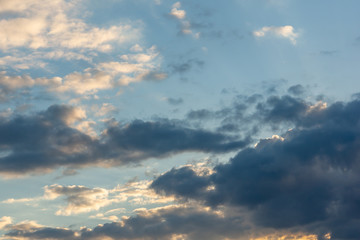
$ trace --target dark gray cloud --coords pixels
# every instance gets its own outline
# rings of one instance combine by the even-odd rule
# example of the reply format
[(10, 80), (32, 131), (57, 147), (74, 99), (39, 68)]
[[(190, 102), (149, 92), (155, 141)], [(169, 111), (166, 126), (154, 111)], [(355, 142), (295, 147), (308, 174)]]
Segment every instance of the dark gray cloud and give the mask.
[(42, 112), (28, 116), (17, 115), (10, 119), (0, 119), (0, 149), (2, 153), (0, 160), (0, 172), (6, 174), (18, 174), (37, 171), (38, 172), (50, 170), (60, 166), (81, 167), (98, 164), (111, 166), (139, 162), (148, 158), (155, 157), (163, 158), (173, 154), (189, 151), (220, 153), (232, 151), (246, 146), (250, 140), (243, 140), (223, 134), (200, 129), (194, 129), (179, 125), (175, 121), (161, 120), (154, 122), (146, 122), (139, 120), (134, 121), (126, 125), (108, 127), (98, 140), (70, 126), (75, 121), (82, 121), (77, 109), (64, 105), (55, 105)]
[(299, 98), (295, 98), (287, 95), (281, 97), (273, 96), (269, 97), (265, 103), (259, 103), (257, 106), (258, 114), (263, 117), (262, 121), (266, 123), (272, 122), (277, 124), (280, 122), (287, 122), (285, 121), (293, 122), (303, 116), (306, 112), (309, 106), (305, 101)]
[(233, 217), (225, 218), (213, 211), (209, 211), (199, 207), (177, 207), (172, 206), (153, 210), (145, 210), (129, 218), (125, 219), (121, 222), (115, 222), (103, 224), (92, 229), (85, 228), (80, 231), (75, 231), (62, 228), (57, 228), (43, 227), (29, 224), (15, 225), (7, 227), (8, 231), (4, 237), (12, 237), (25, 238), (30, 240), (41, 239), (61, 239), (65, 240), (96, 239), (150, 239), (164, 240), (171, 239), (177, 235), (190, 240), (206, 239), (213, 240), (222, 239), (226, 238), (231, 239), (237, 238), (246, 231), (241, 226), (242, 219), (238, 217)]
[(123, 226), (118, 223), (110, 223), (95, 228), (91, 231), (87, 232), (83, 232), (82, 237), (85, 239), (91, 239), (95, 237), (110, 237), (114, 239), (171, 239), (171, 236), (183, 234), (188, 240), (206, 239), (212, 240), (219, 239), (223, 239), (227, 237), (231, 238), (239, 235), (244, 229), (240, 227), (241, 218), (235, 217), (226, 219), (210, 211), (208, 212), (202, 209), (192, 207), (188, 208), (180, 207), (174, 207), (157, 210), (147, 214), (140, 214), (125, 220)]
[(337, 102), (327, 107), (320, 105), (306, 108), (303, 101), (286, 96), (281, 98), (271, 98), (268, 102), (272, 109), (266, 112), (264, 119), (274, 121), (292, 121), (295, 127), (283, 135), (261, 140), (255, 148), (247, 148), (241, 151), (227, 163), (217, 165), (214, 169), (214, 173), (208, 176), (200, 176), (194, 171), (188, 167), (172, 170), (160, 176), (153, 182), (152, 187), (159, 193), (177, 196), (181, 198), (197, 200), (212, 207), (227, 206), (246, 208), (251, 214), (251, 223), (260, 228), (295, 229), (322, 235), (330, 231), (333, 239), (345, 240), (357, 239), (360, 234), (359, 226), (360, 220), (360, 197), (358, 185), (360, 181), (360, 100), (355, 100), (348, 103)]
[(78, 239), (80, 238), (76, 237), (75, 232), (71, 230), (58, 228), (44, 227), (33, 227), (35, 228), (25, 229), (16, 229), (12, 230), (6, 234), (6, 237), (10, 237), (13, 239), (29, 239), (33, 240), (38, 239), (55, 240), (56, 239), (63, 240), (67, 239), (68, 240), (73, 240)]
[[(138, 120), (131, 123), (123, 127), (111, 127), (107, 129), (106, 144), (106, 151), (112, 155), (124, 157), (124, 162), (134, 161), (153, 157), (164, 157), (176, 153), (187, 151), (195, 151), (219, 153), (232, 151), (246, 146), (250, 140), (242, 140), (219, 133), (215, 133), (199, 129), (193, 129), (179, 126), (170, 121), (149, 122), (145, 122)], [(138, 157), (131, 157), (135, 151)]]
[(302, 85), (298, 84), (293, 86), (292, 86), (288, 88), (288, 92), (293, 95), (298, 96), (299, 96), (305, 93), (306, 90)]

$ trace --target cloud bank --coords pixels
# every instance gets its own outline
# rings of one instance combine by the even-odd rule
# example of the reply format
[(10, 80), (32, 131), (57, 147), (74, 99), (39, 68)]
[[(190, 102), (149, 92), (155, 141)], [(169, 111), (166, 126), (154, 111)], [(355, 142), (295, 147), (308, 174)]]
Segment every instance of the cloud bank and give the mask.
[(74, 126), (75, 122), (81, 122), (86, 117), (84, 110), (65, 105), (52, 105), (47, 110), (28, 116), (16, 116), (0, 119), (0, 147), (1, 151), (0, 166), (0, 172), (4, 175), (46, 172), (61, 166), (74, 167), (80, 168), (91, 165), (106, 166), (115, 166), (140, 162), (150, 158), (164, 158), (177, 153), (192, 151), (215, 153), (222, 153), (236, 150), (245, 146), (249, 143), (248, 139), (242, 140), (238, 138), (224, 134), (201, 129), (195, 129), (180, 125), (165, 119), (152, 122), (146, 122), (139, 120), (135, 120), (125, 125), (116, 125), (107, 127), (101, 135), (96, 138), (78, 130)]

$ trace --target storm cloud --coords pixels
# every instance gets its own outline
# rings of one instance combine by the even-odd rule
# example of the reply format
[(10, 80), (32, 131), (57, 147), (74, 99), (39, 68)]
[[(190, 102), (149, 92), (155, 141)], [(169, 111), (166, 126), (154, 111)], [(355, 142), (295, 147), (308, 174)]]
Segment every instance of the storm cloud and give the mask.
[(347, 103), (337, 102), (327, 107), (323, 104), (306, 107), (302, 101), (296, 101), (289, 97), (271, 99), (269, 106), (273, 106), (269, 111), (265, 112), (268, 120), (290, 121), (296, 126), (281, 136), (275, 135), (271, 138), (260, 140), (254, 148), (247, 148), (241, 151), (227, 163), (217, 165), (214, 169), (214, 173), (208, 176), (201, 176), (188, 167), (172, 170), (160, 176), (153, 182), (152, 187), (160, 194), (174, 195), (181, 199), (192, 199), (214, 208), (225, 206), (244, 208), (250, 212), (252, 224), (261, 228), (271, 228), (279, 230), (296, 228), (322, 236), (330, 232), (333, 239), (357, 239), (360, 234), (359, 228), (360, 218), (360, 197), (359, 193), (360, 171), (360, 109), (360, 100), (355, 100)]

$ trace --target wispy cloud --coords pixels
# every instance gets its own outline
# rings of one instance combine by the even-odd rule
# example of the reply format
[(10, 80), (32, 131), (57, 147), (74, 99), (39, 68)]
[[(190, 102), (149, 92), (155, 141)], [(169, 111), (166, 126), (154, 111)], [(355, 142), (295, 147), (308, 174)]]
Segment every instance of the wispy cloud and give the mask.
[(254, 36), (259, 38), (264, 37), (267, 35), (273, 35), (277, 37), (289, 39), (291, 42), (291, 43), (295, 45), (296, 44), (296, 40), (299, 36), (299, 33), (296, 33), (294, 27), (290, 25), (285, 25), (287, 26), (266, 26), (262, 28), (259, 30), (253, 32), (253, 34)]

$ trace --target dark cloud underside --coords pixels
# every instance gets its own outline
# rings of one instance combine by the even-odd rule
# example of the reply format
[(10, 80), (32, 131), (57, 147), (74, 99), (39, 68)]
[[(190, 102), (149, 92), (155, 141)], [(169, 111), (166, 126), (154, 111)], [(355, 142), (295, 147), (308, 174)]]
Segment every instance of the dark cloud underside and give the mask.
[(76, 120), (76, 109), (63, 105), (55, 105), (50, 107), (45, 111), (29, 116), (17, 116), (11, 119), (0, 119), (0, 148), (4, 155), (0, 159), (0, 168), (2, 173), (14, 173), (19, 174), (29, 172), (49, 170), (61, 166), (71, 166), (82, 167), (96, 164), (119, 165), (138, 162), (153, 157), (163, 158), (176, 153), (191, 151), (222, 153), (232, 151), (246, 146), (250, 141), (242, 140), (219, 133), (198, 129), (187, 128), (166, 120), (160, 120), (156, 122), (147, 122), (136, 120), (124, 126), (117, 126), (109, 127), (99, 139), (95, 139), (84, 133), (70, 126), (69, 122)]
[[(345, 104), (338, 102), (326, 108), (319, 108), (304, 112), (305, 106), (284, 98), (277, 98), (270, 102), (274, 108), (282, 110), (288, 109), (288, 116), (277, 112), (278, 121), (285, 120), (292, 120), (296, 127), (284, 134), (284, 141), (279, 137), (261, 140), (255, 148), (248, 148), (241, 151), (228, 163), (219, 165), (214, 168), (215, 172), (209, 176), (198, 176), (194, 171), (187, 167), (172, 170), (159, 177), (153, 182), (152, 187), (159, 193), (177, 196), (181, 198), (198, 200), (212, 207), (229, 206), (247, 208), (251, 214), (251, 220), (257, 227), (269, 227), (277, 229), (287, 229), (296, 228), (322, 235), (327, 232), (332, 232), (332, 239), (356, 239), (360, 234), (358, 226), (360, 219), (360, 196), (359, 192), (360, 172), (360, 101), (356, 100)], [(273, 111), (267, 112), (268, 116), (276, 115)], [(213, 190), (207, 190), (211, 185)], [(284, 100), (287, 104), (283, 105)]]

